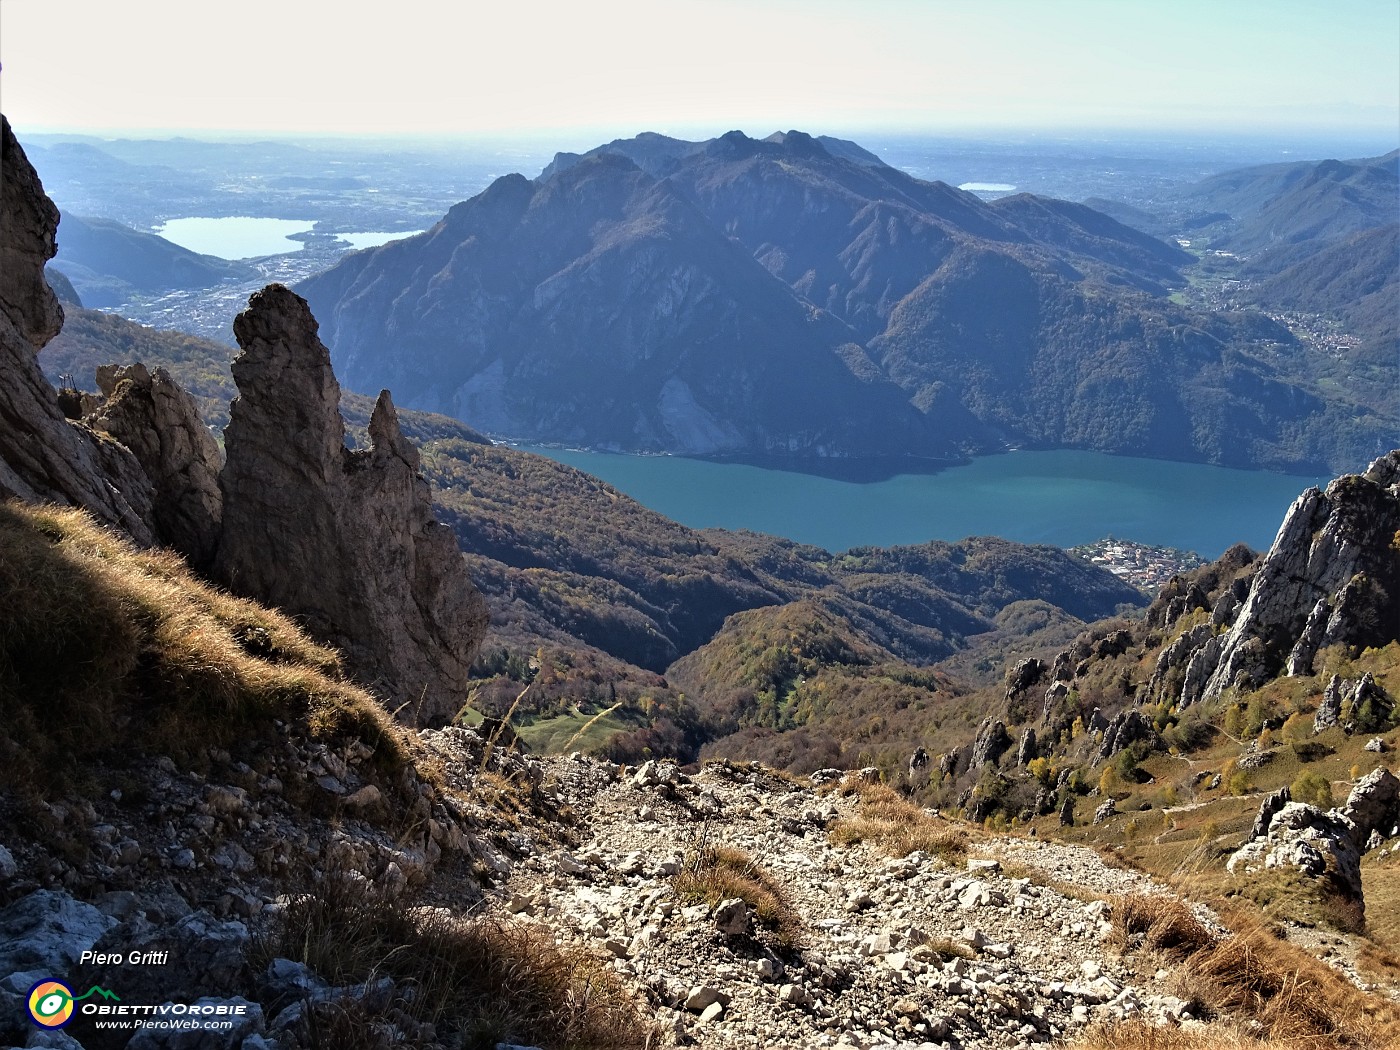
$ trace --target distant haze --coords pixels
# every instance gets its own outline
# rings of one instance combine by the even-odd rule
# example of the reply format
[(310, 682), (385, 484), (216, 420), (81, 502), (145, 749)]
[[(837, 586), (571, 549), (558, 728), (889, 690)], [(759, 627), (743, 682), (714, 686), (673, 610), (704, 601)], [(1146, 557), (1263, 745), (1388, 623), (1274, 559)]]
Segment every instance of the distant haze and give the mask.
[(575, 140), (652, 129), (698, 137), (740, 127), (764, 133), (773, 128), (947, 130), (977, 128), (1072, 128), (1353, 133), (1393, 141), (1400, 123), (1400, 5), (1393, 0), (734, 0), (611, 0), (484, 3), (473, 0), (241, 0), (233, 4), (192, 3), (188, 0), (0, 0), (0, 98), (15, 127), (24, 130), (173, 130), (484, 135), (567, 130)]

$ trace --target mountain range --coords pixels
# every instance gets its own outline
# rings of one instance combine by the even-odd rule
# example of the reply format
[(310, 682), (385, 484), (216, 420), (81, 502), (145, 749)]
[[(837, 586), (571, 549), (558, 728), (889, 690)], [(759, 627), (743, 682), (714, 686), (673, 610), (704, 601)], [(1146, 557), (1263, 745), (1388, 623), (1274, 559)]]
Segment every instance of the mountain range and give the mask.
[(452, 415), (495, 435), (604, 448), (722, 455), (811, 457), (915, 456), (947, 460), (1012, 446), (1078, 448), (1252, 467), (1315, 468), (1364, 459), (1392, 423), (1346, 396), (1299, 383), (1285, 361), (1300, 351), (1291, 333), (1261, 315), (1195, 311), (1168, 300), (1193, 256), (1083, 205), (1020, 194), (989, 203), (942, 183), (916, 180), (852, 143), (790, 132), (759, 141), (733, 132), (699, 144), (651, 134), (556, 158), (537, 180), (505, 175), (422, 235), (352, 256), (299, 286), (320, 319), (340, 372), (357, 389), (391, 386), (407, 404)]

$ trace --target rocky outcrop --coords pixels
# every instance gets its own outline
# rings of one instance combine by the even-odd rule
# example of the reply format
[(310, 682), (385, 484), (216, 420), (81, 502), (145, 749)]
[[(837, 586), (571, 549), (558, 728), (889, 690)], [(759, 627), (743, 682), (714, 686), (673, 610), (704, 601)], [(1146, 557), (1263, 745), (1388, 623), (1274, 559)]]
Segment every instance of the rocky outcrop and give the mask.
[(463, 704), (469, 669), (486, 628), (486, 603), (472, 584), (451, 531), (434, 519), (428, 484), (420, 474), (417, 450), (404, 437), (387, 390), (379, 396), (369, 427), (370, 448), (347, 451), (338, 382), (306, 301), (278, 284), (253, 295), (233, 327), (242, 352), (231, 366), (241, 395), (233, 402), (225, 439), (227, 458), (221, 477), (224, 527), (215, 572), (234, 591), (279, 607), (303, 620), (313, 633), (342, 649), (358, 676), (386, 690), (398, 702), (410, 705), (407, 716), (424, 725), (447, 721)]
[(1354, 900), (1362, 900), (1360, 865), (1361, 848), (1355, 839), (1355, 825), (1334, 811), (1326, 812), (1305, 803), (1287, 802), (1265, 821), (1263, 809), (1255, 828), (1262, 822), (1266, 829), (1262, 836), (1254, 837), (1234, 853), (1227, 862), (1227, 869), (1232, 873), (1242, 875), (1252, 871), (1291, 868), (1313, 878), (1326, 878)]
[(1032, 727), (1026, 727), (1023, 732), (1018, 743), (1016, 762), (1018, 767), (1024, 767), (1038, 755), (1036, 732)]
[(1391, 698), (1367, 671), (1357, 680), (1342, 679), (1339, 675), (1332, 675), (1324, 692), (1314, 719), (1314, 733), (1320, 733), (1342, 722), (1343, 712), (1346, 708), (1348, 717), (1344, 727), (1348, 733), (1358, 730), (1373, 731), (1379, 726), (1389, 723), (1394, 717), (1394, 704)]
[(1358, 780), (1338, 813), (1355, 827), (1354, 838), (1359, 846), (1364, 846), (1374, 831), (1385, 838), (1391, 837), (1400, 823), (1400, 780), (1388, 769), (1381, 767)]
[(1114, 716), (1105, 729), (1099, 752), (1099, 759), (1105, 760), (1124, 750), (1132, 744), (1142, 740), (1154, 739), (1156, 735), (1151, 723), (1138, 710), (1124, 710)]
[(1287, 787), (1283, 787), (1268, 795), (1262, 803), (1251, 830), (1250, 840), (1259, 839), (1267, 835), (1269, 828), (1274, 816), (1286, 805), (1291, 801), (1291, 790)]
[(1032, 687), (1042, 679), (1047, 669), (1047, 665), (1037, 658), (1032, 657), (1020, 660), (1007, 675), (1006, 682), (1006, 697), (1008, 701), (1012, 699), (1018, 694)]
[(157, 539), (182, 554), (197, 570), (209, 567), (217, 547), (222, 515), (222, 497), (218, 479), (222, 459), (217, 443), (201, 420), (194, 400), (159, 367), (152, 374), (141, 363), (125, 367), (103, 366), (97, 370), (97, 383), (106, 400), (88, 420), (95, 428), (113, 436), (135, 454), (154, 489), (152, 516)]
[(1328, 878), (1354, 900), (1363, 901), (1360, 856), (1396, 833), (1400, 824), (1400, 779), (1383, 766), (1357, 781), (1343, 806), (1325, 812), (1311, 805), (1291, 801), (1287, 787), (1273, 793), (1264, 800), (1245, 844), (1232, 855), (1226, 866), (1233, 873), (1241, 874), (1261, 869), (1293, 868), (1312, 878)]
[(59, 407), (57, 395), (40, 370), (36, 355), (63, 326), (63, 310), (44, 276), (45, 263), (56, 253), (55, 234), (59, 215), (4, 118), (0, 117), (0, 412), (0, 497), (15, 497), (32, 502), (52, 502), (83, 507), (101, 519), (124, 530), (137, 542), (148, 546), (156, 540), (150, 525), (152, 490), (134, 456), (119, 444), (103, 440), (84, 425), (70, 422)]
[(1313, 730), (1315, 734), (1323, 732), (1339, 724), (1342, 707), (1344, 684), (1339, 675), (1334, 674), (1329, 681), (1315, 715)]
[(988, 762), (995, 764), (1010, 747), (1012, 743), (1003, 721), (996, 719), (986, 719), (980, 728), (972, 747), (970, 769), (979, 770)]
[(1400, 451), (1394, 451), (1374, 461), (1363, 475), (1346, 475), (1332, 482), (1324, 493), (1311, 488), (1294, 502), (1268, 555), (1252, 579), (1249, 593), (1222, 645), (1218, 663), (1205, 688), (1205, 698), (1214, 698), (1231, 685), (1253, 688), (1284, 669), (1298, 674), (1311, 673), (1314, 654), (1330, 644), (1380, 645), (1396, 638), (1400, 621), (1400, 565), (1391, 544), (1400, 525)]

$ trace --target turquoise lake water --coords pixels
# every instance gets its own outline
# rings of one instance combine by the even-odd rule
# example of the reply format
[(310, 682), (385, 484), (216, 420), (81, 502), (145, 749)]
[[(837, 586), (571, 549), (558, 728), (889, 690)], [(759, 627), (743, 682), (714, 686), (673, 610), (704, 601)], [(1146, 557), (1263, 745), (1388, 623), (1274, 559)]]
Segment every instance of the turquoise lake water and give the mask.
[(995, 535), (1023, 542), (1071, 546), (1108, 536), (1189, 550), (1213, 559), (1237, 541), (1261, 550), (1269, 547), (1291, 502), (1309, 485), (1325, 486), (1328, 478), (1294, 476), (1075, 451), (1019, 452), (979, 458), (969, 464), (927, 474), (903, 474), (866, 481), (842, 480), (743, 464), (661, 456), (639, 456), (528, 447), (533, 451), (588, 472), (659, 512), (691, 527), (743, 528), (787, 537), (835, 552), (855, 546), (913, 544), (935, 539), (956, 540), (971, 535)]

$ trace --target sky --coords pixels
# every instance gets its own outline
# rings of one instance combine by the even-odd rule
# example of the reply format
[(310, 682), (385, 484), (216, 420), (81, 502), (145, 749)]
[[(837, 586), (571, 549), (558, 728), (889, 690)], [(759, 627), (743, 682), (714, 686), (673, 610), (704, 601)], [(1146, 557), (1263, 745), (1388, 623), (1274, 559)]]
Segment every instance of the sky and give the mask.
[(0, 106), (21, 130), (159, 131), (170, 130), (487, 135), (560, 131), (710, 133), (795, 127), (822, 130), (1128, 129), (1267, 133), (1330, 132), (1400, 139), (1400, 3), (1395, 0), (584, 0), (234, 0), (0, 0)]

